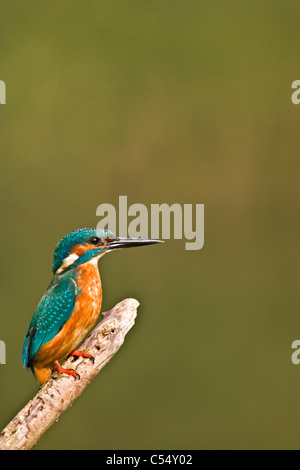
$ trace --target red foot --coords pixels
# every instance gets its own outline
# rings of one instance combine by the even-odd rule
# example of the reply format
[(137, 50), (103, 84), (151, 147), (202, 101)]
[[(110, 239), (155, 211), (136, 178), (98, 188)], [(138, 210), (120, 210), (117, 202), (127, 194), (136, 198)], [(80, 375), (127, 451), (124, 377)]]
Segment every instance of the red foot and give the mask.
[(73, 356), (78, 357), (82, 357), (87, 358), (91, 360), (92, 360), (93, 364), (95, 362), (95, 358), (91, 355), (80, 351), (79, 350), (75, 350), (67, 357)]
[(80, 376), (75, 370), (71, 369), (66, 369), (62, 368), (58, 361), (56, 360), (54, 363), (55, 367), (58, 372), (73, 376), (75, 380), (78, 379), (80, 379)]

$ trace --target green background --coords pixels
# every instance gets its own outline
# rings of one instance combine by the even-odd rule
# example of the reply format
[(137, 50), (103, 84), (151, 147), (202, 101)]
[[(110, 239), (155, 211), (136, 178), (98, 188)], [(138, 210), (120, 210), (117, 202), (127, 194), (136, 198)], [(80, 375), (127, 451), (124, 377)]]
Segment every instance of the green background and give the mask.
[(52, 254), (56, 243), (63, 235), (78, 227), (97, 226), (96, 207), (103, 202), (117, 205), (119, 195), (128, 195), (128, 204), (179, 203), (205, 203), (205, 245), (201, 251), (185, 251), (185, 240), (171, 240), (161, 246), (119, 251), (99, 261), (104, 293), (104, 311), (126, 297), (136, 297), (140, 302), (137, 320), (121, 349), (79, 399), (41, 439), (36, 449), (129, 449), (300, 448), (300, 366), (291, 364), (292, 342), (300, 337), (299, 296), (299, 107), (291, 103), (291, 83), (299, 77), (300, 4), (298, 0), (212, 1), (54, 1), (1, 1), (0, 26), (0, 77), (7, 85), (7, 105), (0, 105), (1, 205), (1, 256), (0, 339), (6, 341), (7, 365), (0, 365), (0, 428), (4, 427), (38, 390), (35, 379), (21, 367), (21, 349), (30, 318), (51, 277)]

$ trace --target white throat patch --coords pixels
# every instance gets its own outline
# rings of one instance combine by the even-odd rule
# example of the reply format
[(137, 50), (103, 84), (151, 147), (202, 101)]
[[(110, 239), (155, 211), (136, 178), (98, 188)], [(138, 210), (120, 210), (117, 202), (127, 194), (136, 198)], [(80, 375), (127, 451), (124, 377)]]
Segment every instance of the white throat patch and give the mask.
[(75, 262), (79, 257), (77, 254), (73, 253), (71, 254), (63, 260), (63, 262), (59, 269), (56, 272), (56, 274), (58, 274), (62, 272), (65, 269)]

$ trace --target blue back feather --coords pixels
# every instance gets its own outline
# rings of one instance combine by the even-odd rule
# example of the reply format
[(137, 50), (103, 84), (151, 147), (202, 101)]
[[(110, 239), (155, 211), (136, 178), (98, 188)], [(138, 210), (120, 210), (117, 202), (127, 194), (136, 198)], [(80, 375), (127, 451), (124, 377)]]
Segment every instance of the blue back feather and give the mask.
[(40, 301), (32, 319), (25, 338), (22, 357), (24, 366), (30, 367), (31, 362), (40, 347), (55, 337), (73, 313), (77, 292), (77, 286), (75, 280), (70, 276), (59, 277), (55, 276), (47, 291)]

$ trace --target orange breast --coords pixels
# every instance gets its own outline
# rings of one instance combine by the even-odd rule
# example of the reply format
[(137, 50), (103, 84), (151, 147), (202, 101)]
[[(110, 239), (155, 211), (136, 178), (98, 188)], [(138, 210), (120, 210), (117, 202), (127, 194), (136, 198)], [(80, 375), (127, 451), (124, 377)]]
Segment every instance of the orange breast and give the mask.
[(75, 350), (98, 319), (100, 313), (102, 302), (102, 290), (100, 277), (97, 264), (93, 262), (83, 264), (77, 268), (78, 272), (77, 283), (79, 293), (77, 297), (75, 307), (72, 315), (57, 335), (53, 339), (42, 346), (37, 353), (34, 359), (34, 363), (41, 367), (51, 367), (55, 360), (61, 361), (74, 350)]

